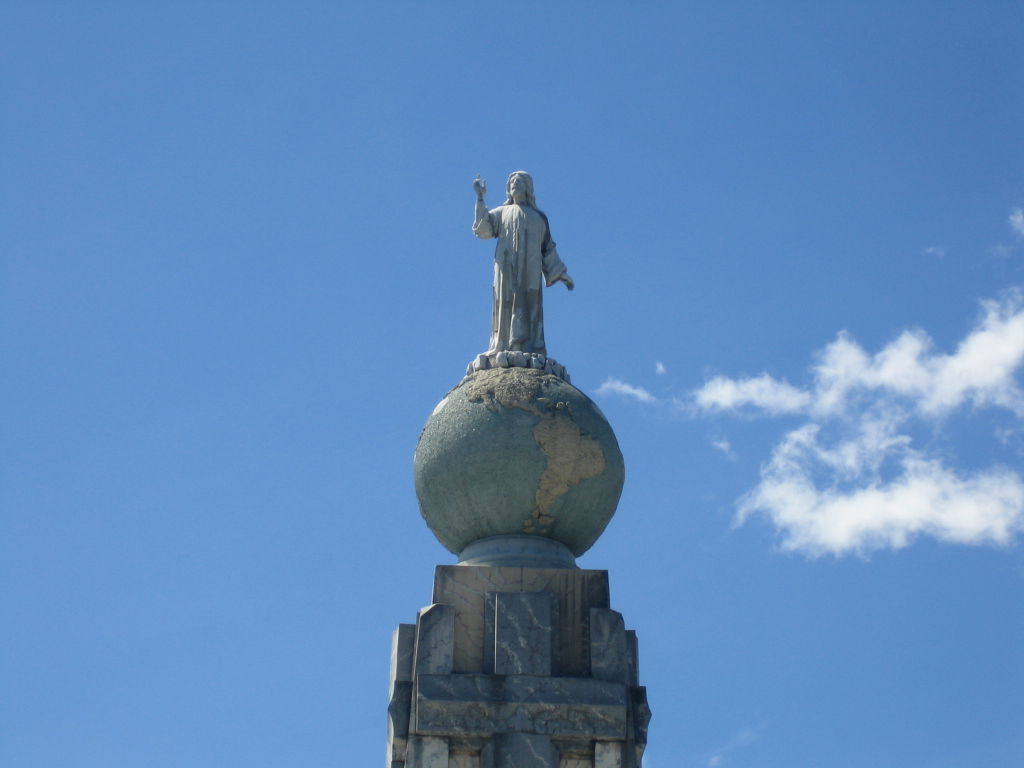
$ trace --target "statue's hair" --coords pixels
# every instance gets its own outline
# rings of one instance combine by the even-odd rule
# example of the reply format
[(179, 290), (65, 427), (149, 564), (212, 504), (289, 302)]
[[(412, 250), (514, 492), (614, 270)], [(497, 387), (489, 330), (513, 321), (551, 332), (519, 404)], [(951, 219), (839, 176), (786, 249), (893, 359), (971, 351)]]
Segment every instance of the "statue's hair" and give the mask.
[(506, 192), (507, 198), (505, 202), (506, 205), (513, 204), (511, 189), (511, 183), (513, 178), (517, 176), (524, 177), (526, 182), (526, 199), (527, 204), (534, 208), (537, 208), (532, 177), (528, 172), (521, 171), (515, 171), (509, 175), (506, 185)]

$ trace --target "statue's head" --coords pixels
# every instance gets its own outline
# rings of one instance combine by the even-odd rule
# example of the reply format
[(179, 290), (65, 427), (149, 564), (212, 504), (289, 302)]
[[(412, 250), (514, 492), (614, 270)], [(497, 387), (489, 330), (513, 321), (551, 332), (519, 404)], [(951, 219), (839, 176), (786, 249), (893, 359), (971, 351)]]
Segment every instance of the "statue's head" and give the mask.
[(506, 186), (507, 198), (505, 204), (512, 204), (517, 196), (521, 197), (522, 202), (533, 207), (536, 207), (533, 182), (532, 177), (526, 171), (514, 171), (509, 177)]

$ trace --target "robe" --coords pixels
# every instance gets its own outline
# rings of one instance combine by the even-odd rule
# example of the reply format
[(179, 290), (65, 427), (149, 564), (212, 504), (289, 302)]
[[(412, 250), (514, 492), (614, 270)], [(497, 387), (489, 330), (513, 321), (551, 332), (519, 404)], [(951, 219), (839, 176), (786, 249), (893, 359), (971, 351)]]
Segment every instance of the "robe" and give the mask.
[(568, 270), (557, 254), (555, 242), (551, 238), (547, 218), (543, 213), (529, 205), (507, 204), (487, 211), (481, 203), (477, 209), (473, 232), (480, 239), (496, 238), (498, 242), (495, 250), (491, 336), (488, 351), (489, 355), (506, 349), (546, 355), (543, 323), (542, 282), (551, 285)]

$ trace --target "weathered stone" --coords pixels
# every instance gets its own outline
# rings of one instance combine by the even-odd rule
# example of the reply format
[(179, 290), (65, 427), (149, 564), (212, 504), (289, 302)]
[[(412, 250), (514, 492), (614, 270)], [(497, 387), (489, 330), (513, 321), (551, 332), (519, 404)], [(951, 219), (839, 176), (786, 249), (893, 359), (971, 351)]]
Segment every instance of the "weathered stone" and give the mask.
[(607, 572), (560, 568), (461, 566), (438, 566), (434, 586), (434, 603), (420, 611), (416, 625), (401, 625), (393, 638), (388, 725), (387, 768), (640, 768), (650, 716), (645, 688), (631, 684), (636, 675), (636, 634), (625, 630), (621, 615), (608, 608)]
[(627, 666), (627, 683), (632, 686), (639, 686), (639, 663), (638, 640), (635, 630), (626, 630)]
[(642, 686), (629, 687), (631, 721), (630, 725), (631, 737), (642, 748), (647, 743), (648, 727), (651, 717), (651, 712), (647, 700), (646, 687)]
[(408, 734), (412, 696), (412, 669), (416, 629), (415, 625), (402, 624), (393, 632), (389, 685), (389, 695), (387, 729), (387, 766), (399, 764), (406, 759)]
[(559, 678), (524, 676), (457, 675), (418, 675), (416, 692), (416, 733), (438, 735), (458, 733), (486, 736), (498, 732), (539, 733), (569, 738), (580, 737), (607, 739), (626, 739), (628, 698), (625, 686), (583, 678)]
[[(554, 359), (548, 358), (542, 354), (521, 352), (514, 355), (510, 352), (504, 351), (499, 353), (492, 352), (478, 354), (467, 366), (465, 376), (470, 376), (476, 372), (500, 367), (497, 360), (500, 353), (507, 367), (521, 367), (539, 370), (554, 376), (554, 370), (556, 366), (564, 372), (564, 366), (560, 366)], [(566, 372), (563, 379), (568, 383), (570, 379)]]
[(409, 739), (407, 760), (405, 768), (449, 768), (449, 753), (448, 744), (445, 739), (426, 736), (415, 736)]
[(623, 759), (624, 751), (622, 742), (605, 742), (597, 741), (595, 745), (594, 768), (626, 768)]
[(510, 367), (528, 367), (529, 360), (528, 356), (521, 351), (509, 351), (507, 354)]
[(387, 765), (406, 760), (412, 700), (413, 683), (406, 681), (392, 682), (392, 690), (388, 705), (387, 742)]
[(552, 594), (546, 592), (524, 593), (504, 593), (488, 593), (487, 600), (494, 605), (494, 675), (527, 675), (550, 676), (553, 672), (553, 665), (557, 652), (557, 605)]
[(559, 768), (559, 759), (557, 751), (548, 737), (542, 735), (518, 733), (497, 733), (484, 748), (481, 755), (481, 768)]
[(393, 633), (390, 678), (391, 682), (400, 681), (412, 681), (413, 657), (415, 648), (416, 626), (411, 624), (400, 624)]
[(453, 669), (455, 609), (449, 605), (435, 604), (421, 610), (418, 618), (415, 657), (415, 670), (417, 675), (450, 673)]
[(455, 672), (478, 673), (492, 670), (492, 666), (484, 667), (484, 650), (487, 631), (485, 617), (490, 614), (486, 606), (486, 593), (491, 592), (548, 592), (557, 596), (559, 623), (557, 655), (560, 675), (581, 676), (589, 674), (589, 625), (591, 607), (607, 608), (609, 604), (608, 575), (606, 571), (574, 569), (506, 568), (451, 566), (439, 566), (436, 571), (432, 601), (453, 606), (455, 610), (455, 647), (453, 668)]
[(628, 675), (628, 665), (626, 635), (623, 618), (617, 611), (601, 608), (592, 608), (590, 612), (590, 641), (591, 675), (597, 679), (625, 683)]
[(560, 754), (560, 768), (564, 768), (565, 763), (574, 760), (582, 762), (581, 768), (592, 768), (593, 759), (594, 743), (591, 739), (576, 737), (569, 738), (556, 736), (551, 738)]
[(449, 758), (449, 763), (448, 768), (481, 768), (480, 757), (479, 753), (461, 752), (452, 752), (450, 747)]

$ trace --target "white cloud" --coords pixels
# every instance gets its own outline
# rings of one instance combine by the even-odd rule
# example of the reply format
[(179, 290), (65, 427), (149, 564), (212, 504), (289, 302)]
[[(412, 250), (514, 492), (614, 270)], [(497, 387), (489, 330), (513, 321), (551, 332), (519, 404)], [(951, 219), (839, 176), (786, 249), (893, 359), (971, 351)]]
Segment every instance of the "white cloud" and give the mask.
[(735, 459), (736, 455), (732, 449), (730, 442), (724, 438), (716, 438), (711, 441), (712, 447), (724, 454), (728, 458)]
[(872, 357), (844, 331), (818, 355), (818, 363), (812, 368), (814, 379), (812, 387), (803, 390), (765, 374), (754, 378), (732, 379), (717, 375), (694, 393), (693, 401), (699, 409), (711, 411), (750, 407), (770, 415), (810, 412), (820, 417), (838, 415), (847, 409), (862, 407), (864, 399), (894, 398), (907, 400), (924, 415), (940, 416), (968, 403), (975, 406), (998, 405), (1024, 416), (1024, 395), (1014, 377), (1024, 361), (1024, 304), (1019, 293), (1011, 293), (1001, 301), (983, 302), (982, 316), (974, 330), (959, 345), (953, 354), (935, 353), (931, 339), (923, 331), (906, 331)]
[(597, 391), (598, 395), (607, 394), (616, 394), (633, 398), (640, 402), (647, 403), (653, 403), (658, 402), (656, 398), (644, 388), (631, 385), (617, 378), (607, 378), (600, 386)]
[(667, 369), (665, 365), (660, 361), (655, 361), (655, 373), (658, 375), (664, 375), (667, 373)]
[(911, 425), (923, 422), (938, 434), (946, 417), (957, 409), (997, 407), (1024, 418), (1024, 397), (1016, 378), (1024, 362), (1024, 307), (1018, 292), (983, 304), (980, 320), (950, 354), (939, 353), (923, 331), (906, 331), (872, 356), (847, 334), (842, 333), (817, 356), (808, 388), (795, 387), (765, 374), (754, 379), (714, 378), (691, 396), (696, 408), (711, 412), (748, 407), (768, 415), (804, 414), (808, 422), (784, 434), (761, 471), (760, 483), (738, 501), (738, 525), (756, 513), (768, 517), (780, 531), (782, 547), (816, 556), (904, 547), (920, 535), (961, 544), (1009, 545), (1024, 528), (1024, 481), (1015, 471), (1000, 466), (966, 472), (948, 466), (948, 459), (930, 455), (912, 446)]
[[(801, 551), (809, 555), (863, 553), (880, 548), (901, 549), (923, 534), (951, 543), (1007, 545), (1024, 529), (1024, 480), (1007, 468), (995, 468), (962, 475), (908, 447), (909, 437), (893, 434), (866, 434), (828, 446), (819, 442), (817, 425), (807, 425), (787, 434), (763, 469), (759, 485), (740, 500), (737, 522), (741, 523), (757, 511), (768, 516), (782, 534), (782, 549)], [(881, 463), (893, 460), (898, 467), (894, 477), (886, 482), (881, 479)], [(815, 484), (816, 471), (824, 468), (834, 482), (822, 489)]]
[(1018, 208), (1013, 209), (1009, 217), (1009, 222), (1014, 231), (1020, 236), (1024, 237), (1024, 209), (1018, 207)]
[(758, 377), (735, 380), (720, 376), (713, 378), (695, 393), (695, 401), (698, 407), (705, 410), (734, 410), (747, 406), (752, 406), (772, 414), (792, 413), (804, 411), (811, 403), (810, 395), (784, 382), (777, 381), (766, 373)]
[(940, 259), (945, 257), (946, 253), (945, 249), (939, 246), (929, 246), (923, 250), (924, 255), (931, 256)]

